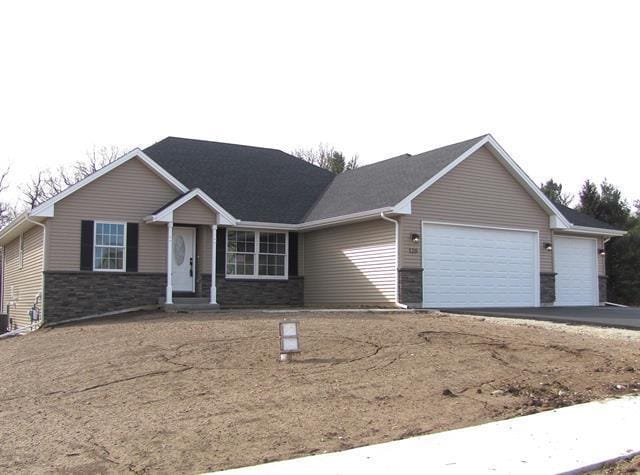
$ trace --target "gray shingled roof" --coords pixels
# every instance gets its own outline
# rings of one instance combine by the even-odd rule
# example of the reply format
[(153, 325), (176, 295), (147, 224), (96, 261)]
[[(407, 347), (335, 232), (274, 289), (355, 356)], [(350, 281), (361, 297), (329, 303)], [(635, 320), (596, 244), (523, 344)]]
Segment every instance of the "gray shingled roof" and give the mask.
[(616, 228), (591, 216), (555, 202), (554, 203), (558, 209), (565, 217), (568, 220), (574, 225), (588, 227), (615, 230)]
[[(169, 137), (145, 149), (145, 153), (190, 189), (200, 188), (235, 217), (241, 220), (292, 224), (312, 221), (393, 206), (397, 204), (451, 163), (485, 136), (485, 135), (415, 155), (405, 154), (336, 175), (279, 150), (215, 142)], [(614, 230), (612, 226), (570, 208), (556, 204), (561, 213), (574, 225)]]
[(247, 221), (287, 223), (299, 223), (334, 177), (332, 173), (278, 150), (232, 144), (169, 137), (143, 150), (146, 154), (190, 189), (200, 188), (236, 218)]

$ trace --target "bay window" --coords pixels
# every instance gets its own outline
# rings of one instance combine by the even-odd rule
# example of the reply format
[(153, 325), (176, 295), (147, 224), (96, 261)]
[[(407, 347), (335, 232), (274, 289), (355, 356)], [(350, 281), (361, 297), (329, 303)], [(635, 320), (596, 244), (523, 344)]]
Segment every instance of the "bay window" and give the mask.
[(227, 229), (226, 263), (226, 276), (231, 277), (278, 279), (287, 278), (288, 274), (287, 262), (288, 242), (288, 234), (283, 232), (275, 232), (236, 230)]

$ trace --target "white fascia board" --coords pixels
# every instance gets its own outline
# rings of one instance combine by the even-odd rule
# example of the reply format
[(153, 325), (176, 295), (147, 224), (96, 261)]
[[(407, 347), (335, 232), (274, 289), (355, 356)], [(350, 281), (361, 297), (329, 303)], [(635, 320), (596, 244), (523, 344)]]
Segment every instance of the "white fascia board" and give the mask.
[(168, 223), (173, 222), (173, 211), (169, 211), (171, 212), (163, 213), (162, 215), (156, 214), (158, 215), (149, 215), (142, 219), (148, 223)]
[(300, 230), (307, 230), (352, 222), (364, 220), (372, 218), (380, 218), (380, 213), (395, 213), (394, 208), (390, 207), (376, 209), (335, 217), (322, 219), (303, 223), (298, 225)]
[(618, 230), (614, 230), (602, 228), (587, 227), (581, 226), (572, 225), (569, 229), (564, 229), (558, 230), (563, 233), (574, 234), (586, 234), (603, 236), (618, 237), (626, 235), (628, 231)]
[(235, 226), (240, 227), (256, 229), (272, 230), (285, 231), (289, 230), (294, 231), (299, 229), (300, 225), (298, 224), (278, 223), (264, 222), (246, 221), (238, 220)]
[(195, 188), (180, 198), (157, 213), (146, 217), (144, 221), (151, 222), (173, 222), (173, 212), (180, 207), (192, 199), (197, 198), (201, 199), (205, 205), (218, 214), (218, 224), (230, 225), (234, 226), (238, 221), (221, 206), (208, 196), (205, 192), (198, 188)]
[(64, 190), (45, 202), (36, 207), (30, 212), (30, 216), (37, 217), (54, 217), (54, 204), (61, 200), (116, 168), (126, 163), (133, 158), (138, 158), (149, 168), (156, 173), (173, 188), (183, 193), (187, 192), (188, 188), (154, 161), (139, 148), (135, 148), (106, 166), (86, 177), (80, 181)]

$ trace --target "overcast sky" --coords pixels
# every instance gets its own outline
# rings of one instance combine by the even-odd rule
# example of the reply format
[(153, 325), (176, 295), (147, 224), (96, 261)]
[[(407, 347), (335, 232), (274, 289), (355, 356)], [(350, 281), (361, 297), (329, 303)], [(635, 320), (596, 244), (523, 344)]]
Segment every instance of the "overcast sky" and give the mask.
[(403, 153), (416, 153), (490, 132), (537, 183), (552, 177), (574, 192), (585, 178), (608, 180), (622, 188), (629, 201), (640, 198), (639, 160), (640, 64), (640, 1), (541, 1), (531, 2), (459, 1), (422, 2), (270, 1), (247, 2), (181, 1), (20, 1), (0, 5), (0, 165), (12, 164), (12, 184), (26, 180), (35, 170), (83, 159), (86, 150), (94, 146), (144, 147), (169, 135), (246, 144), (290, 150), (327, 141), (348, 154), (359, 153), (363, 165)]

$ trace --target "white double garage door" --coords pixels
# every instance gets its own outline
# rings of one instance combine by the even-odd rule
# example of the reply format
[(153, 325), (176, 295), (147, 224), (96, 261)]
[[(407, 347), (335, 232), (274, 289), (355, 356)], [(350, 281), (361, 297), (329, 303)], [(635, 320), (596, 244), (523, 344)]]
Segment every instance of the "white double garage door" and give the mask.
[[(540, 305), (540, 252), (550, 252), (542, 249), (537, 232), (445, 224), (424, 223), (422, 235), (423, 285), (423, 307), (430, 308), (494, 307), (527, 307)], [(556, 274), (556, 305), (597, 305), (597, 279), (596, 240), (561, 237), (554, 237), (554, 266)]]

